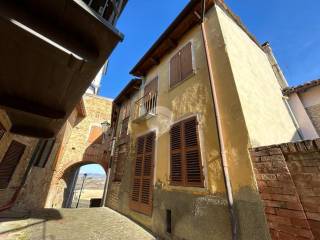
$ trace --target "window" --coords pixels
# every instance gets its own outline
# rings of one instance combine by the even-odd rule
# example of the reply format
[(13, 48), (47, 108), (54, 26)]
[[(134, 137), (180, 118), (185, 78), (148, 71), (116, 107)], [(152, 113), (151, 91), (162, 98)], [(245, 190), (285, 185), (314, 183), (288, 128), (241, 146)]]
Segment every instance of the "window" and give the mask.
[(4, 135), (6, 131), (3, 125), (0, 123), (0, 141), (1, 139)]
[(12, 141), (0, 164), (0, 189), (4, 189), (8, 187), (9, 184), (13, 174), (25, 150), (26, 146), (16, 141)]
[(175, 124), (171, 127), (170, 134), (170, 165), (171, 167), (170, 172), (171, 184), (180, 186), (203, 187), (203, 180), (200, 149), (199, 145), (197, 121), (196, 117), (193, 117)]
[(45, 140), (39, 140), (34, 152), (33, 155), (34, 166), (42, 168), (45, 168), (47, 162), (49, 158), (53, 148), (55, 141), (55, 139), (49, 139)]
[(152, 215), (152, 202), (153, 180), (153, 166), (154, 160), (155, 138), (155, 134), (156, 133), (152, 132), (148, 134), (138, 138), (136, 145), (136, 157), (134, 167), (132, 185), (131, 193), (130, 208), (135, 211), (148, 215)]
[(190, 41), (189, 43), (180, 50), (177, 54), (173, 56), (170, 62), (170, 87), (173, 87), (187, 78), (192, 74), (194, 73), (193, 65), (192, 60), (192, 46)]

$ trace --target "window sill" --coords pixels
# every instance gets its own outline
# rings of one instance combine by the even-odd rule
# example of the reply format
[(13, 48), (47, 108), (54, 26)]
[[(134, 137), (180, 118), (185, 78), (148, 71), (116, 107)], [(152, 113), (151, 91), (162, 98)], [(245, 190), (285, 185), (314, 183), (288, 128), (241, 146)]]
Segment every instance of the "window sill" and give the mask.
[(202, 195), (206, 195), (210, 193), (209, 192), (207, 188), (203, 187), (195, 187), (183, 186), (169, 185), (163, 188), (163, 190), (166, 190), (180, 192), (190, 193)]
[(171, 87), (170, 86), (170, 79), (169, 82), (169, 87), (168, 92), (172, 91), (173, 90), (181, 85), (188, 80), (196, 75), (196, 71), (194, 70), (190, 75), (183, 80), (182, 80), (175, 85)]

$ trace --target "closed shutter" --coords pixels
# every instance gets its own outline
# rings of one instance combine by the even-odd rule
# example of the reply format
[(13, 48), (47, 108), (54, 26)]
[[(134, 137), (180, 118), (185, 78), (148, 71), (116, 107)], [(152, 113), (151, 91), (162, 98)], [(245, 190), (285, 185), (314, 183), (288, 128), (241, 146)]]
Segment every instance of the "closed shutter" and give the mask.
[(15, 141), (12, 141), (5, 155), (0, 163), (0, 189), (4, 189), (8, 187), (9, 183), (18, 163), (24, 152), (26, 147), (25, 145)]
[(171, 183), (174, 185), (183, 185), (184, 181), (183, 176), (184, 176), (183, 171), (183, 160), (182, 131), (182, 124), (180, 123), (175, 125), (171, 128), (170, 135), (171, 160)]
[(192, 56), (192, 45), (190, 41), (186, 46), (185, 46), (175, 55), (174, 55), (170, 61), (170, 87), (173, 87), (190, 76), (194, 71), (193, 67)]
[(201, 162), (199, 142), (198, 135), (198, 130), (196, 117), (191, 119), (184, 122), (184, 131), (183, 129), (184, 135), (184, 141), (185, 163), (186, 175), (185, 182), (186, 180), (186, 185), (191, 186), (196, 186), (201, 187), (203, 186), (203, 182)]
[(132, 210), (145, 214), (150, 215), (152, 214), (152, 193), (153, 171), (154, 153), (155, 137), (155, 133), (153, 132), (148, 134), (137, 139), (137, 144), (135, 166), (133, 176), (132, 188), (130, 206)]
[(6, 131), (2, 124), (0, 122), (0, 141), (1, 139), (4, 135)]
[(186, 46), (181, 49), (181, 56), (180, 54), (181, 60), (181, 80), (183, 80), (190, 76), (193, 72), (192, 58), (192, 54), (191, 43), (190, 41)]
[(177, 83), (179, 83), (181, 78), (180, 61), (180, 52), (179, 52), (174, 56), (173, 56), (170, 62), (170, 87), (174, 87)]
[(171, 184), (174, 185), (184, 186), (203, 187), (203, 178), (201, 162), (200, 146), (199, 145), (198, 132), (197, 121), (195, 117), (182, 121), (172, 126), (170, 133), (170, 164), (171, 168), (170, 174)]

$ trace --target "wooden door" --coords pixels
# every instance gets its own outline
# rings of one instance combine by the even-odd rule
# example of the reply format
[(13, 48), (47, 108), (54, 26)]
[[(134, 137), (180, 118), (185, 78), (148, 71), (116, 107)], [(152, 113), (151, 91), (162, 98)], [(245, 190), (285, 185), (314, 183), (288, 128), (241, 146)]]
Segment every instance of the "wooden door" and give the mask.
[(154, 155), (155, 155), (155, 134), (156, 133), (152, 132), (137, 139), (136, 156), (134, 164), (132, 186), (130, 200), (130, 208), (135, 211), (148, 215), (152, 215), (152, 203), (153, 181)]

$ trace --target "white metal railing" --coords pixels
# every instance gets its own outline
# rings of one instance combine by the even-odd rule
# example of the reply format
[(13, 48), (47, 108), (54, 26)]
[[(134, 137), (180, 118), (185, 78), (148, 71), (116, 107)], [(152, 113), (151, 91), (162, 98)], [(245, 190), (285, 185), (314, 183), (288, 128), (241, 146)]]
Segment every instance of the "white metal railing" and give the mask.
[(145, 116), (149, 114), (151, 115), (155, 115), (156, 114), (157, 100), (157, 92), (150, 92), (144, 96), (138, 100), (137, 100), (135, 104), (134, 115), (134, 119), (137, 119), (141, 117)]

